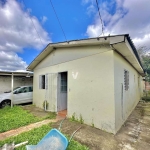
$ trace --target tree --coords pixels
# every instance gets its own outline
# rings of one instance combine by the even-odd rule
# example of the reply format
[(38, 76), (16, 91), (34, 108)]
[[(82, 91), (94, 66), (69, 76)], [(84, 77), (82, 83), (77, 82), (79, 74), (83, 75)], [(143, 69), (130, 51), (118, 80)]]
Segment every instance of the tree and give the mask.
[(150, 83), (150, 53), (148, 53), (148, 49), (149, 50), (147, 47), (143, 46), (139, 48), (138, 47), (137, 51), (141, 60), (142, 66), (143, 64), (143, 69), (145, 70), (146, 74), (145, 78), (147, 82), (148, 80)]

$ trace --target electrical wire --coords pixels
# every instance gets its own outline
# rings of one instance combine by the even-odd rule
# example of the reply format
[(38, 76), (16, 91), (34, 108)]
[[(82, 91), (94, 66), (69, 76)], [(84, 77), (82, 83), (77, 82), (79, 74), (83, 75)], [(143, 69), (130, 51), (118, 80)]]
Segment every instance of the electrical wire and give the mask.
[[(44, 45), (40, 36), (40, 35), (37, 30), (31, 17), (29, 17), (31, 21), (36, 32), (40, 40), (42, 45), (44, 46)], [(24, 0), (23, 0), (24, 6), (25, 4)]]
[(67, 39), (65, 33), (63, 29), (59, 19), (55, 9), (51, 0), (50, 1), (50, 2), (54, 12), (60, 26), (64, 36), (67, 42), (69, 41)]
[(40, 36), (37, 30), (31, 17), (30, 18), (35, 29), (40, 40), (42, 45), (44, 46), (44, 45)]
[(103, 34), (104, 37), (104, 30), (103, 23), (101, 15), (98, 4), (98, 1), (96, 0), (97, 7), (99, 15), (100, 21), (101, 21), (102, 29), (102, 33), (99, 35)]

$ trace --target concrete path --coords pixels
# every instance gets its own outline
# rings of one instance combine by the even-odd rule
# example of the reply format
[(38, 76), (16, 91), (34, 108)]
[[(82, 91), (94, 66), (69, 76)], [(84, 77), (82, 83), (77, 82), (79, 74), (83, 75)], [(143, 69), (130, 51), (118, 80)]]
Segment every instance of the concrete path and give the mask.
[(32, 130), (30, 129), (41, 127), (43, 125), (47, 124), (51, 122), (58, 122), (56, 121), (63, 119), (60, 117), (55, 118), (57, 119), (48, 119), (38, 122), (30, 124), (26, 126), (21, 127), (16, 129), (11, 130), (1, 133), (0, 134), (0, 139), (1, 141), (6, 139), (12, 136), (17, 136), (17, 135), (22, 133), (25, 132)]

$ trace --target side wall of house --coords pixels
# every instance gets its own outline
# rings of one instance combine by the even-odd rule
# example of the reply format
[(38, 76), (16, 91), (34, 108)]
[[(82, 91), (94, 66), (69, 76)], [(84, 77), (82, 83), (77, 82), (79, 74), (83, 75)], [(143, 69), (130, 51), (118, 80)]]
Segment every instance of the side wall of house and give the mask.
[[(39, 77), (40, 75), (49, 73), (50, 75), (54, 75), (53, 81), (54, 83), (52, 88), (48, 90), (50, 94), (53, 93), (52, 99), (50, 99), (50, 105), (48, 109), (52, 111), (57, 111), (57, 76), (56, 78), (57, 73), (68, 71), (68, 87), (67, 91), (68, 93), (67, 98), (68, 96), (67, 103), (67, 116), (71, 117), (75, 115), (75, 118), (79, 120), (82, 118), (84, 122), (89, 125), (93, 125), (98, 128), (114, 133), (115, 131), (115, 114), (114, 105), (115, 107), (114, 100), (114, 68), (113, 51), (108, 47), (104, 47), (95, 46), (83, 48), (81, 47), (69, 49), (57, 49), (54, 54), (53, 52), (46, 58), (35, 68), (34, 73), (34, 84), (33, 101), (36, 106), (41, 107), (44, 101), (47, 94), (46, 90), (42, 89), (39, 89)], [(63, 54), (63, 62), (59, 63), (57, 59), (62, 56), (59, 54)], [(53, 62), (57, 62), (57, 64), (52, 65)], [(50, 60), (54, 60), (51, 63)], [(46, 64), (49, 63), (49, 66)]]
[[(5, 93), (3, 92), (11, 90), (11, 76), (6, 76), (0, 75), (0, 93)], [(22, 86), (27, 85), (32, 85), (33, 83), (33, 78), (19, 77), (15, 76), (17, 77), (14, 77), (14, 87)]]
[[(139, 101), (143, 93), (143, 83), (141, 75), (120, 55), (114, 51), (114, 69), (115, 95), (115, 107), (116, 113), (115, 111), (116, 129), (116, 133), (120, 128), (121, 126), (127, 118), (131, 113)], [(129, 72), (129, 89), (127, 90), (125, 90), (125, 79), (124, 72), (125, 70)]]

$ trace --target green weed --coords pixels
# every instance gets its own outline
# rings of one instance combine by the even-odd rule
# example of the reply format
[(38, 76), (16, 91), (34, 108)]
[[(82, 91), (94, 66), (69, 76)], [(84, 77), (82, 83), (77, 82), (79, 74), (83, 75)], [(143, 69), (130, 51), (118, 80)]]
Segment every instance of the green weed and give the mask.
[(15, 106), (12, 108), (11, 108), (8, 106), (2, 109), (0, 109), (0, 133), (3, 132), (13, 129), (33, 123), (41, 120), (39, 119), (41, 118), (38, 118), (34, 116), (30, 113), (28, 111), (24, 110), (19, 106)]
[[(42, 127), (36, 128), (27, 132), (21, 134), (17, 136), (9, 138), (3, 141), (0, 141), (0, 147), (1, 147), (6, 143), (10, 143), (8, 144), (15, 142), (15, 144), (22, 143), (20, 142), (28, 141), (28, 145), (36, 145), (48, 132), (52, 129), (51, 125), (43, 125)], [(69, 145), (67, 149), (68, 150), (89, 150), (86, 146), (82, 145), (76, 141), (72, 140)], [(15, 149), (17, 150), (26, 150), (25, 146), (21, 146), (17, 148)]]
[(84, 122), (84, 121), (81, 114), (80, 113), (79, 121), (82, 125)]

